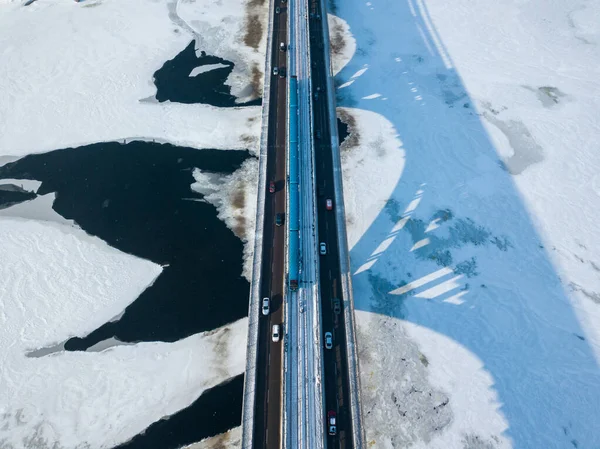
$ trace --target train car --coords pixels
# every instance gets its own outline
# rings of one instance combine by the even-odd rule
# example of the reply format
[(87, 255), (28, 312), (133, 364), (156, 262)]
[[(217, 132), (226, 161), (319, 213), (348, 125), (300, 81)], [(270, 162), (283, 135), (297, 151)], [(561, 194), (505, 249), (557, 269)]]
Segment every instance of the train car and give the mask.
[(298, 286), (299, 270), (299, 180), (298, 153), (298, 101), (297, 78), (292, 76), (289, 83), (289, 128), (288, 132), (289, 154), (289, 186), (288, 190), (289, 230), (289, 249), (288, 253), (289, 257), (288, 263), (289, 275), (289, 286), (292, 291), (297, 290)]

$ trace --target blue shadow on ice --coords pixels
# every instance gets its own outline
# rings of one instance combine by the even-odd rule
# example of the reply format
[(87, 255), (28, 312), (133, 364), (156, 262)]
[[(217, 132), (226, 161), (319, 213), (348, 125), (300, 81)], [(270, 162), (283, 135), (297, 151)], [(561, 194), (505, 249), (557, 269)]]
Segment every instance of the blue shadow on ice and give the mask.
[(492, 377), (501, 412), (509, 425), (504, 434), (517, 449), (600, 448), (600, 369), (553, 264), (523, 200), (508, 172), (485, 129), (482, 121), (499, 113), (491, 105), (485, 114), (479, 114), (429, 18), (424, 1), (386, 0), (369, 3), (355, 1), (337, 2), (334, 13), (346, 21), (357, 41), (357, 52), (335, 81), (340, 86), (352, 80), (352, 87), (338, 89), (338, 104), (379, 113), (394, 125), (405, 152), (405, 165), (386, 205), (350, 252), (354, 285), (372, 289), (370, 297), (354, 295), (357, 309), (377, 312), (410, 321), (453, 339), (480, 359)]

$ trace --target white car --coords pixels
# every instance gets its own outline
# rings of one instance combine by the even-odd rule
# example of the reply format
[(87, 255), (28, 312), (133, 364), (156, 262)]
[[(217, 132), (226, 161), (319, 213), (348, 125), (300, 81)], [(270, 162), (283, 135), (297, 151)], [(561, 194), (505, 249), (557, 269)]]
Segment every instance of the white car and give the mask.
[(280, 338), (280, 326), (276, 324), (272, 326), (272, 341), (275, 342), (279, 342)]
[(331, 332), (326, 332), (325, 335), (325, 345), (326, 349), (332, 349), (333, 345), (333, 337)]
[(268, 316), (270, 311), (269, 304), (269, 299), (268, 297), (264, 297), (262, 303), (262, 314), (266, 316), (267, 314)]
[(319, 246), (319, 250), (321, 255), (325, 255), (327, 254), (327, 250), (326, 243), (322, 242), (321, 242)]
[(279, 74), (279, 68), (277, 67), (273, 67), (273, 75), (276, 76)]

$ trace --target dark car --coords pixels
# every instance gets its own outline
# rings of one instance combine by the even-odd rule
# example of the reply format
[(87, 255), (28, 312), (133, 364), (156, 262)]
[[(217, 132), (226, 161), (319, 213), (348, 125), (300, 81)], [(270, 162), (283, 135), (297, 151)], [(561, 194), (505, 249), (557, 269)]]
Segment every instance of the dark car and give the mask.
[(334, 309), (334, 313), (336, 314), (340, 314), (341, 312), (341, 308), (340, 299), (338, 298), (334, 298), (333, 301)]
[(285, 67), (281, 67), (280, 69), (279, 67), (279, 77), (281, 78), (285, 78), (286, 74), (286, 70)]
[(275, 222), (276, 226), (282, 226), (283, 224), (284, 219), (284, 215), (283, 213), (279, 213), (275, 215), (277, 216), (276, 217)]

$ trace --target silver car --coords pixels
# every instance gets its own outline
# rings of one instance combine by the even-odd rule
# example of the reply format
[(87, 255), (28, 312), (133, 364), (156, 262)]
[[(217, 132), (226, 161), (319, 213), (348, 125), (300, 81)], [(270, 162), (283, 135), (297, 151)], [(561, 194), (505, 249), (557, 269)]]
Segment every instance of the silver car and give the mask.
[(272, 341), (275, 342), (279, 342), (280, 338), (280, 326), (276, 324), (272, 326)]
[(269, 299), (268, 297), (264, 297), (262, 303), (262, 314), (266, 316), (267, 315), (269, 315), (270, 310), (269, 303)]
[(331, 332), (326, 332), (325, 335), (325, 345), (326, 349), (332, 349), (333, 345), (333, 337)]
[(322, 242), (321, 242), (319, 246), (319, 250), (321, 255), (325, 255), (327, 254), (327, 250), (326, 243)]

